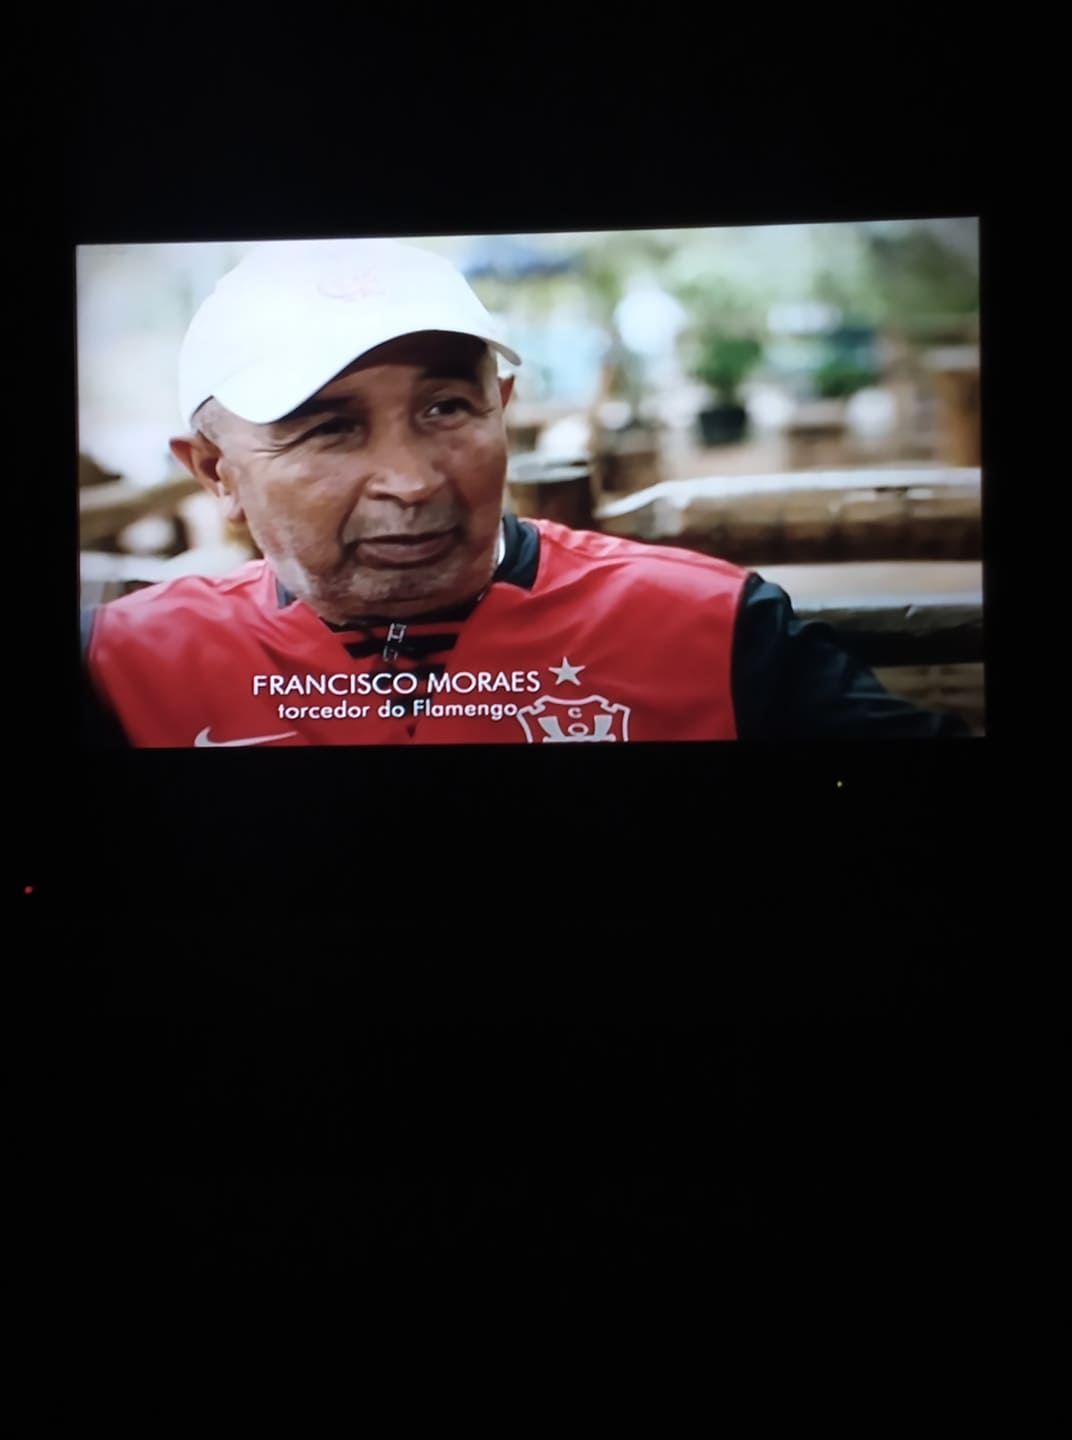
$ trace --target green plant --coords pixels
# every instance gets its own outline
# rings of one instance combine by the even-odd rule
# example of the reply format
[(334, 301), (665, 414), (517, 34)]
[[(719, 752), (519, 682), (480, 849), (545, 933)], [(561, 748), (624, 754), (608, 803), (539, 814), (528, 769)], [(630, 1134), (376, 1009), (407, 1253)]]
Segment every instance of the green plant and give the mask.
[(713, 391), (726, 403), (736, 403), (739, 389), (758, 364), (762, 356), (762, 345), (754, 336), (716, 331), (710, 331), (702, 336), (692, 373)]
[(816, 391), (822, 398), (831, 399), (845, 398), (864, 388), (878, 383), (879, 377), (874, 370), (846, 356), (836, 355), (824, 361), (815, 372), (813, 377)]

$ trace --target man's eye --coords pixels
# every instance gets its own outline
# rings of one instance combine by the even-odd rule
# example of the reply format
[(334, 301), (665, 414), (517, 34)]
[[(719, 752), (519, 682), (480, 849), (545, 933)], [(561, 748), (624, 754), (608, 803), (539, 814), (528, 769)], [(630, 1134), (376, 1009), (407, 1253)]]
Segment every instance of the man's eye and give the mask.
[(434, 416), (438, 414), (448, 417), (469, 413), (473, 413), (473, 406), (465, 399), (461, 397), (448, 397), (433, 402), (428, 408), (427, 414)]
[(321, 436), (348, 433), (353, 429), (355, 422), (347, 417), (335, 417), (321, 423), (308, 432), (302, 437), (302, 441)]

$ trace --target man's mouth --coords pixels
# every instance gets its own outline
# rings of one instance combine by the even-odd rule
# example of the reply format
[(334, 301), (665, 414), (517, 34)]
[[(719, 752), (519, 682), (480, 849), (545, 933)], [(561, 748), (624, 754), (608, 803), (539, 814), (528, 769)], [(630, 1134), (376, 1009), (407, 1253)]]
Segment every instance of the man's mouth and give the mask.
[(377, 568), (402, 568), (433, 563), (446, 556), (459, 540), (459, 530), (454, 529), (416, 534), (386, 534), (359, 540), (353, 547), (360, 563)]

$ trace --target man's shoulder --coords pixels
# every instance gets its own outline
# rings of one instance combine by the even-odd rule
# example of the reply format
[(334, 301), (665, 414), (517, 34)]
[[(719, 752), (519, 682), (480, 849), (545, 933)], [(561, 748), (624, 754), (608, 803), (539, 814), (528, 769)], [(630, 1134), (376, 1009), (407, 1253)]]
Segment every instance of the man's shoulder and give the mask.
[(186, 575), (144, 587), (98, 607), (98, 613), (107, 615), (109, 622), (142, 621), (152, 616), (187, 610), (210, 612), (215, 609), (228, 613), (244, 605), (262, 605), (274, 592), (274, 578), (264, 560), (253, 560), (221, 576)]
[(652, 543), (603, 532), (575, 529), (547, 520), (528, 521), (538, 529), (542, 544), (563, 563), (582, 569), (612, 573), (626, 566), (637, 579), (646, 578), (657, 584), (693, 586), (714, 583), (717, 588), (736, 588), (744, 585), (752, 572), (716, 557), (660, 543)]

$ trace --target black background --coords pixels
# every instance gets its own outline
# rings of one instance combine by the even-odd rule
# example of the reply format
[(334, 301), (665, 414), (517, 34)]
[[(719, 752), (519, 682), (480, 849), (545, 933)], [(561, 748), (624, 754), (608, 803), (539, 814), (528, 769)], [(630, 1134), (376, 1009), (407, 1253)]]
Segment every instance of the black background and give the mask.
[[(927, 1292), (968, 1313), (990, 1280), (979, 1259), (995, 1174), (1006, 1040), (988, 1027), (994, 939), (1007, 925), (1029, 836), (1022, 794), (1047, 785), (1040, 747), (1017, 747), (1018, 669), (1019, 524), (1005, 416), (1017, 400), (1003, 268), (1016, 221), (1002, 180), (1019, 146), (982, 38), (876, 34), (873, 16), (845, 49), (828, 33), (786, 56), (715, 21), (609, 37), (590, 52), (539, 21), (455, 13), (397, 34), (359, 21), (342, 36), (324, 15), (234, 32), (159, 12), (83, 21), (68, 138), (67, 219), (48, 271), (56, 304), (28, 344), (44, 344), (43, 371), (27, 366), (31, 405), (45, 403), (24, 458), (33, 549), (19, 593), (22, 693), (50, 697), (11, 758), (20, 850), (12, 887), (22, 921), (15, 1013), (34, 1019), (22, 1088), (28, 1135), (89, 1182), (64, 1217), (112, 1282), (167, 1288), (235, 1276), (504, 1270), (533, 1280), (553, 1269), (623, 1282), (702, 1275), (764, 1296), (804, 1270), (913, 1305)], [(257, 754), (82, 756), (75, 746), (77, 558), (74, 408), (73, 244), (335, 233), (438, 233), (871, 218), (919, 214), (982, 216), (987, 629), (990, 739), (950, 746), (630, 747), (628, 753)]]

